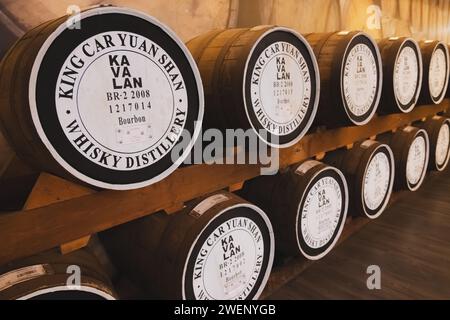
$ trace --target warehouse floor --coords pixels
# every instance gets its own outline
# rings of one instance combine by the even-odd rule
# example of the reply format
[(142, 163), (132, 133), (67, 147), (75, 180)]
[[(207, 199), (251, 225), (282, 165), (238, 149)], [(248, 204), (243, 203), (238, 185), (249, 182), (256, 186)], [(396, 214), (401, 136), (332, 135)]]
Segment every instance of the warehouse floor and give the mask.
[[(426, 180), (422, 189), (415, 193), (406, 193), (376, 221), (371, 223), (344, 242), (325, 258), (313, 264), (295, 279), (273, 294), (269, 299), (450, 299), (450, 169), (441, 174), (433, 174)], [(381, 290), (369, 290), (366, 283), (370, 276), (367, 272), (367, 268), (373, 264), (381, 268)]]

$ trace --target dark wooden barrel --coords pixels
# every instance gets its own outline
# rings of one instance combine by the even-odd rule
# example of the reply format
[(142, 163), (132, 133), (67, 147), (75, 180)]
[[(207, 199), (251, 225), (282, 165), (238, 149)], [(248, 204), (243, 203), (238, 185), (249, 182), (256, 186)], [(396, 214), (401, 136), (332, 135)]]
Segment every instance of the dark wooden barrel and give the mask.
[(440, 104), (445, 97), (447, 91), (449, 78), (449, 53), (447, 45), (439, 41), (428, 40), (419, 42), (422, 53), (423, 61), (423, 69), (424, 71), (422, 88), (420, 98), (419, 100), (421, 104)]
[(363, 125), (369, 122), (374, 115), (378, 107), (382, 89), (382, 64), (378, 46), (370, 36), (362, 32), (356, 31), (349, 32), (322, 33), (313, 33), (305, 36), (313, 48), (318, 61), (321, 79), (321, 92), (317, 124), (330, 126)]
[(306, 133), (312, 124), (316, 114), (319, 96), (320, 81), (316, 59), (309, 45), (301, 35), (290, 29), (273, 26), (262, 26), (249, 29), (232, 29), (211, 31), (186, 43), (199, 67), (205, 90), (206, 110), (204, 124), (204, 128), (216, 128), (223, 131), (227, 129), (252, 129), (260, 139), (274, 147), (288, 147), (299, 141)]
[(382, 40), (378, 42), (383, 63), (383, 89), (378, 114), (407, 113), (413, 110), (418, 101), (422, 84), (423, 70), (422, 57), (419, 45), (414, 39), (405, 37), (390, 37)]
[(435, 116), (422, 123), (418, 123), (417, 126), (427, 131), (429, 137), (430, 143), (430, 150), (429, 169), (436, 171), (443, 171), (447, 168), (450, 158), (450, 119), (445, 117), (439, 116)]
[[(50, 251), (15, 262), (0, 267), (0, 300), (113, 300), (117, 298), (110, 280), (95, 256), (86, 249), (83, 249), (66, 255), (62, 255), (55, 250)], [(80, 282), (75, 281), (79, 274)]]
[(136, 283), (145, 287), (152, 298), (202, 300), (257, 299), (264, 288), (271, 270), (274, 254), (274, 243), (272, 227), (266, 215), (262, 210), (233, 194), (225, 192), (220, 192), (192, 202), (181, 212), (169, 216), (164, 213), (155, 214), (104, 233), (100, 236), (116, 266)]
[(383, 213), (389, 202), (393, 189), (395, 174), (395, 163), (393, 154), (391, 148), (385, 144), (370, 140), (355, 144), (351, 150), (341, 149), (327, 154), (323, 161), (341, 170), (346, 178), (349, 190), (349, 215), (354, 216), (362, 216), (371, 219), (376, 219)]
[(342, 232), (346, 219), (348, 207), (348, 192), (347, 183), (343, 174), (335, 168), (316, 161), (307, 161), (285, 172), (274, 176), (265, 176), (246, 182), (242, 194), (245, 198), (259, 206), (268, 213), (274, 227), (276, 250), (277, 256), (302, 255), (308, 259), (313, 260), (321, 259), (331, 251), (337, 242)]
[[(46, 23), (28, 32), (13, 46), (4, 59), (0, 71), (0, 123), (4, 135), (20, 157), (37, 168), (68, 178), (76, 179), (100, 188), (117, 189), (133, 189), (151, 184), (164, 178), (174, 171), (188, 154), (194, 140), (188, 141), (180, 156), (172, 156), (171, 151), (188, 137), (195, 138), (200, 132), (203, 109), (203, 94), (200, 75), (192, 57), (182, 42), (166, 27), (151, 17), (133, 10), (115, 7), (95, 7), (81, 13), (81, 30), (71, 30), (67, 24), (67, 16)], [(187, 135), (182, 139), (183, 130)]]
[(393, 133), (389, 133), (378, 136), (379, 141), (390, 145), (393, 152), (396, 164), (395, 170), (396, 174), (394, 186), (395, 190), (404, 190), (416, 191), (421, 187), (426, 175), (430, 152), (429, 139), (428, 135), (426, 131), (415, 127), (407, 126)]

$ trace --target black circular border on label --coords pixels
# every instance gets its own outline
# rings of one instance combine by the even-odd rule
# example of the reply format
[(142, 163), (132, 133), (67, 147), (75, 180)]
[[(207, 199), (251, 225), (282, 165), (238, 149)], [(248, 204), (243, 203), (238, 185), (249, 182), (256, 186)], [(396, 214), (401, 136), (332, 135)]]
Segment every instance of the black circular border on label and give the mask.
[[(409, 103), (405, 105), (400, 102), (397, 96), (397, 92), (395, 90), (395, 86), (394, 89), (394, 93), (397, 105), (399, 109), (405, 112), (406, 111), (413, 105), (417, 103), (418, 95), (418, 93), (421, 89), (420, 77), (421, 71), (422, 66), (420, 66), (420, 60), (418, 48), (416, 46), (411, 40), (406, 40), (400, 48), (398, 54), (397, 59), (400, 56), (401, 52), (404, 48), (409, 47), (414, 51), (417, 61), (418, 71), (416, 88), (412, 99)], [(394, 69), (395, 71), (395, 67), (394, 65)], [(396, 61), (395, 63), (397, 63), (397, 60)]]
[[(444, 53), (446, 59), (445, 60), (446, 66), (445, 73), (446, 71), (445, 77), (447, 78), (447, 82), (448, 84), (449, 69), (448, 60), (449, 58), (447, 54), (448, 54), (448, 52), (442, 43), (438, 43), (436, 46), (430, 59), (430, 63), (431, 65), (431, 60), (436, 50), (441, 49)], [(437, 97), (433, 97), (430, 89), (430, 95), (433, 101), (436, 102), (441, 100), (443, 96), (444, 95), (445, 95), (447, 91), (447, 86), (446, 88), (445, 84), (441, 92)], [(428, 87), (429, 85), (429, 77), (428, 75)]]
[(278, 30), (270, 33), (264, 36), (255, 47), (252, 55), (249, 60), (245, 78), (246, 80), (244, 84), (245, 88), (245, 98), (247, 113), (254, 128), (259, 131), (263, 129), (266, 133), (268, 142), (271, 143), (274, 139), (274, 135), (265, 129), (265, 127), (261, 125), (254, 111), (251, 95), (251, 84), (252, 74), (258, 58), (264, 51), (268, 47), (277, 42), (286, 42), (294, 46), (299, 50), (306, 62), (311, 78), (311, 97), (309, 103), (307, 112), (301, 124), (294, 131), (287, 135), (276, 136), (278, 139), (277, 145), (285, 145), (295, 140), (305, 130), (312, 115), (316, 101), (316, 80), (317, 76), (314, 66), (314, 59), (311, 55), (306, 43), (302, 42), (299, 38), (290, 32)]
[[(331, 168), (328, 168), (318, 174), (315, 178), (311, 180), (307, 189), (303, 193), (301, 202), (299, 208), (298, 214), (297, 229), (299, 233), (297, 237), (299, 241), (301, 249), (304, 253), (311, 257), (316, 257), (327, 251), (333, 244), (340, 231), (341, 227), (344, 222), (343, 219), (345, 215), (346, 201), (345, 193), (346, 191), (345, 182), (339, 174), (338, 172)], [(326, 245), (319, 248), (313, 248), (308, 245), (304, 239), (303, 236), (301, 221), (301, 217), (306, 199), (307, 195), (315, 184), (321, 179), (326, 177), (330, 177), (335, 179), (338, 183), (341, 190), (342, 201), (341, 212), (337, 226), (332, 236)]]
[(259, 228), (261, 232), (264, 245), (264, 255), (260, 273), (258, 278), (255, 283), (254, 287), (246, 298), (246, 300), (252, 300), (260, 288), (265, 277), (268, 268), (270, 267), (269, 262), (271, 254), (274, 249), (271, 245), (270, 231), (266, 222), (260, 214), (252, 208), (246, 207), (237, 207), (223, 213), (212, 222), (200, 235), (189, 257), (185, 257), (188, 259), (184, 282), (185, 298), (188, 300), (195, 300), (195, 296), (193, 286), (193, 272), (196, 260), (202, 246), (207, 239), (216, 228), (225, 222), (234, 218), (247, 218), (253, 221)]
[(360, 116), (357, 116), (352, 113), (349, 107), (344, 95), (342, 93), (342, 100), (344, 107), (347, 111), (347, 115), (353, 122), (358, 123), (362, 123), (366, 121), (372, 114), (374, 109), (378, 107), (378, 98), (381, 93), (380, 87), (381, 75), (381, 67), (378, 60), (377, 49), (372, 42), (367, 36), (360, 34), (353, 38), (350, 42), (348, 46), (342, 62), (343, 63), (342, 72), (340, 79), (341, 85), (341, 93), (344, 89), (344, 69), (349, 55), (351, 51), (356, 45), (363, 44), (367, 45), (372, 53), (374, 57), (376, 65), (377, 73), (377, 82), (376, 93), (373, 101), (370, 107), (366, 113)]
[[(427, 155), (426, 153), (425, 157), (425, 161), (419, 181), (415, 184), (411, 184), (408, 178), (407, 174), (408, 156), (405, 165), (406, 181), (409, 188), (413, 189), (422, 184), (424, 181), (423, 177), (425, 176), (428, 168), (427, 167), (427, 157), (429, 157), (429, 154)], [(425, 151), (429, 153), (430, 149), (430, 143), (426, 136), (426, 133), (422, 131), (419, 131), (414, 137), (411, 141), (411, 144), (409, 144), (408, 153), (416, 139), (420, 137), (423, 137), (425, 141), (426, 149)]]
[[(384, 197), (382, 203), (374, 210), (369, 209), (365, 201), (364, 196), (364, 180), (362, 181), (361, 186), (362, 204), (367, 215), (370, 217), (376, 216), (379, 212), (384, 206), (389, 199), (388, 198), (390, 194), (390, 190), (394, 180), (392, 178), (393, 170), (393, 166), (392, 164), (393, 158), (387, 147), (381, 146), (373, 152), (366, 166), (365, 171), (367, 174), (367, 169), (369, 165), (373, 159), (377, 154), (381, 153), (385, 154), (389, 162), (389, 183), (388, 187), (387, 192)], [(365, 179), (365, 176), (362, 177)]]
[[(151, 166), (131, 171), (124, 171), (109, 169), (94, 163), (83, 156), (79, 150), (75, 148), (67, 138), (58, 119), (54, 95), (57, 89), (57, 81), (59, 73), (66, 59), (77, 46), (86, 40), (98, 34), (111, 31), (135, 33), (152, 40), (166, 51), (179, 68), (184, 80), (188, 96), (188, 109), (185, 127), (192, 137), (195, 130), (195, 123), (199, 117), (200, 110), (199, 106), (200, 100), (197, 80), (187, 57), (177, 42), (160, 27), (142, 18), (122, 13), (105, 13), (84, 18), (81, 22), (83, 27), (79, 30), (73, 30), (65, 29), (52, 43), (45, 54), (38, 72), (36, 87), (36, 105), (40, 122), (47, 138), (59, 155), (72, 167), (82, 174), (102, 183), (121, 185), (133, 184), (145, 182), (162, 174), (174, 164), (169, 153)], [(174, 146), (180, 143), (183, 139), (179, 139)]]

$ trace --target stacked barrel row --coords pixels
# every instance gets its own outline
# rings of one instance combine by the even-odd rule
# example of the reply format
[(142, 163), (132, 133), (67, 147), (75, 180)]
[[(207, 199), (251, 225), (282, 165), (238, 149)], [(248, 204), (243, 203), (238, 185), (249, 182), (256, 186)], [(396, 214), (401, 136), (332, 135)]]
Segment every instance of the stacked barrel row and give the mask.
[[(71, 30), (66, 23), (67, 17), (50, 21), (30, 31), (14, 45), (4, 58), (0, 70), (0, 124), (4, 135), (19, 156), (39, 169), (99, 188), (124, 190), (143, 187), (160, 181), (173, 172), (188, 156), (202, 129), (249, 129), (264, 143), (273, 148), (286, 148), (294, 145), (315, 127), (363, 126), (377, 114), (408, 113), (418, 102), (439, 104), (447, 94), (449, 62), (447, 46), (437, 41), (416, 42), (409, 38), (390, 38), (377, 43), (366, 34), (359, 31), (301, 35), (290, 29), (274, 26), (212, 31), (183, 44), (173, 32), (151, 17), (132, 10), (113, 7), (98, 7), (81, 12), (81, 30)], [(322, 161), (307, 160), (273, 176), (265, 176), (247, 182), (238, 194), (222, 191), (191, 201), (178, 213), (169, 216), (161, 212), (102, 233), (100, 238), (113, 264), (153, 298), (186, 299), (257, 299), (265, 287), (275, 259), (299, 255), (312, 260), (323, 258), (338, 242), (348, 215), (377, 219), (387, 208), (393, 189), (418, 190), (424, 180), (427, 168), (443, 171), (449, 162), (450, 121), (442, 116), (381, 135), (375, 140), (359, 141), (351, 147), (329, 152)], [(116, 297), (109, 278), (89, 252), (82, 252), (59, 259), (57, 254), (51, 252), (5, 266), (0, 277), (0, 294), (7, 298), (90, 297), (112, 299)], [(63, 271), (74, 264), (82, 266), (82, 284), (67, 288), (68, 275)], [(176, 149), (182, 150), (175, 158), (172, 151)]]
[(34, 167), (99, 188), (124, 190), (143, 187), (160, 181), (169, 175), (185, 160), (203, 129), (249, 129), (264, 143), (275, 148), (285, 148), (294, 145), (316, 126), (331, 128), (352, 125), (361, 126), (370, 122), (376, 114), (409, 113), (419, 101), (424, 104), (441, 103), (447, 93), (449, 74), (448, 47), (439, 41), (425, 41), (418, 43), (409, 38), (388, 38), (377, 43), (368, 35), (359, 31), (300, 35), (292, 29), (270, 26), (212, 31), (183, 44), (173, 32), (156, 20), (139, 12), (115, 7), (98, 7), (81, 12), (81, 21), (87, 28), (71, 30), (66, 16), (43, 24), (29, 31), (6, 53), (0, 71), (0, 125), (4, 136), (20, 157)]

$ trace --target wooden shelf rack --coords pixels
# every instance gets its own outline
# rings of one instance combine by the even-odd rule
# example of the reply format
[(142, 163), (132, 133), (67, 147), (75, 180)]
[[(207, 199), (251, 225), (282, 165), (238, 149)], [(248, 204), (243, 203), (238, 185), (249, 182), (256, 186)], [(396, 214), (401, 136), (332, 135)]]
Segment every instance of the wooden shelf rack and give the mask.
[[(163, 181), (142, 189), (130, 191), (96, 191), (44, 173), (40, 175), (22, 211), (0, 214), (0, 265), (24, 257), (56, 247), (61, 247), (63, 253), (72, 251), (85, 245), (91, 235), (130, 221), (164, 210), (169, 214), (178, 210), (185, 202), (206, 194), (226, 188), (232, 191), (239, 189), (245, 181), (260, 175), (260, 165), (195, 165), (179, 169)], [(346, 146), (351, 146), (354, 142), (369, 138), (373, 138), (382, 133), (387, 132), (445, 111), (450, 107), (450, 99), (439, 105), (418, 106), (413, 112), (403, 115), (391, 115), (374, 118), (368, 125), (361, 127), (349, 127), (310, 133), (295, 146), (280, 151), (280, 167), (284, 168), (305, 159), (322, 156), (327, 152)]]

